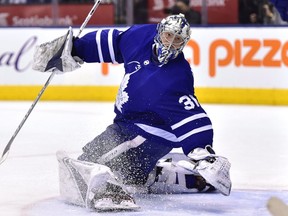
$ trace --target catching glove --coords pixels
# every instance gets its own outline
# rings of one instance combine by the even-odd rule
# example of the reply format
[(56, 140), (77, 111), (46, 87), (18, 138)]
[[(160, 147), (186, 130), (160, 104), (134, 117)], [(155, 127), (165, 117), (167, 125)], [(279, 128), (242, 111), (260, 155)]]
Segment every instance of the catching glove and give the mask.
[(70, 72), (80, 68), (80, 64), (84, 62), (78, 56), (72, 57), (71, 54), (73, 43), (73, 31), (70, 26), (67, 34), (54, 40), (50, 42), (47, 42), (37, 46), (36, 47), (33, 58), (32, 69), (42, 72), (52, 72), (56, 70), (56, 74), (61, 74), (66, 72)]

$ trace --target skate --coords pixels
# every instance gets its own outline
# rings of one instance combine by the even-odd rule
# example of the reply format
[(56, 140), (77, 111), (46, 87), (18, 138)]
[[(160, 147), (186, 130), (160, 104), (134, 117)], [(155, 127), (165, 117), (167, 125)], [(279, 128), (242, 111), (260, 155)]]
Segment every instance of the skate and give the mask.
[(97, 211), (129, 211), (138, 210), (140, 207), (136, 205), (134, 200), (132, 196), (131, 196), (126, 192), (118, 185), (111, 183), (108, 182), (107, 184), (105, 193), (101, 194), (96, 193), (92, 202), (93, 202), (93, 208)]

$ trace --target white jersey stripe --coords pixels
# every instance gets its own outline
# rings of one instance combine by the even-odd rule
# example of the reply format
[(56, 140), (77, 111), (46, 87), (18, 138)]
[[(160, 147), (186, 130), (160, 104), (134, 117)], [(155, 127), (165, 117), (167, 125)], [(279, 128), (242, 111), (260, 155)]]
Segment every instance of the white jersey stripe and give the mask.
[(174, 142), (178, 142), (178, 141), (177, 137), (173, 134), (169, 132), (162, 129), (158, 128), (143, 124), (137, 123), (136, 124), (136, 125), (145, 131), (153, 135), (164, 138), (164, 139)]
[(115, 55), (113, 47), (113, 31), (115, 30), (109, 30), (108, 35), (108, 43), (109, 51), (112, 62), (113, 63), (117, 63), (115, 59)]
[(101, 46), (101, 34), (102, 30), (101, 29), (97, 31), (96, 36), (96, 41), (99, 58), (99, 61), (102, 62), (103, 62), (103, 56)]
[(194, 121), (194, 120), (206, 117), (208, 117), (206, 113), (200, 113), (195, 115), (194, 115), (184, 119), (177, 123), (171, 126), (172, 130), (173, 130), (180, 127), (185, 124), (189, 122)]
[(178, 138), (179, 141), (181, 141), (185, 139), (190, 136), (195, 134), (198, 133), (205, 131), (210, 130), (212, 129), (212, 125), (208, 125), (194, 129), (187, 133), (179, 137)]
[(208, 125), (194, 129), (183, 135), (177, 138), (174, 134), (159, 128), (153, 127), (148, 125), (136, 123), (136, 125), (148, 133), (165, 139), (174, 142), (180, 142), (189, 137), (193, 135), (207, 130), (211, 130), (212, 129), (212, 125)]

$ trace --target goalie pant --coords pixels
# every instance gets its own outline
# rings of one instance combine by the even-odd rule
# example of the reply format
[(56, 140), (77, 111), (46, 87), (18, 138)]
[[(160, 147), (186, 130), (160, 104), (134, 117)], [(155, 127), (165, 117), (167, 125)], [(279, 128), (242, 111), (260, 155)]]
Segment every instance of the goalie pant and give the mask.
[[(149, 176), (155, 167), (159, 160), (165, 156), (168, 158), (167, 154), (172, 151), (172, 147), (168, 147), (152, 141), (147, 140), (141, 136), (133, 134), (117, 124), (109, 125), (106, 130), (90, 142), (83, 147), (83, 153), (78, 158), (79, 160), (84, 161), (103, 164), (111, 168), (112, 172), (117, 174), (121, 179), (125, 185), (145, 185)], [(186, 179), (188, 188), (196, 188), (196, 177), (192, 175)], [(186, 155), (182, 154), (182, 159), (188, 159)]]
[[(105, 131), (83, 147), (83, 152), (78, 158), (79, 160), (84, 161), (103, 164), (111, 168), (112, 172), (117, 174), (125, 185), (145, 185), (148, 180), (149, 174), (153, 173), (153, 169), (159, 165), (159, 160), (164, 157), (169, 158), (168, 154), (171, 152), (172, 148), (144, 138), (142, 136), (136, 135), (115, 123), (108, 127)], [(197, 161), (204, 160), (208, 157), (216, 157), (216, 154), (211, 154), (205, 149), (201, 148), (196, 148), (201, 150), (199, 151), (194, 150), (190, 158), (181, 153), (181, 160), (188, 163), (181, 163), (185, 170), (189, 163), (189, 172), (182, 175), (183, 171), (173, 171), (171, 175), (174, 176), (176, 172), (178, 174), (174, 177), (169, 178), (168, 182), (183, 185), (184, 189), (200, 190), (200, 191), (205, 189), (206, 185), (200, 184), (201, 180), (198, 176), (201, 176), (197, 170), (193, 171), (195, 164), (192, 164), (191, 160)], [(217, 156), (216, 163), (211, 164), (203, 162), (196, 167), (201, 173), (209, 171), (211, 172), (205, 176), (209, 175), (209, 179), (214, 187), (225, 195), (229, 195), (231, 187), (231, 183), (229, 174), (230, 164), (227, 159)], [(174, 169), (175, 164), (178, 164), (178, 159), (170, 163), (171, 169)], [(164, 170), (158, 170), (158, 174), (160, 171), (163, 173)], [(224, 182), (224, 187), (222, 186), (222, 182)], [(222, 170), (222, 163), (224, 168)], [(214, 165), (220, 165), (217, 167)]]
[[(179, 164), (184, 164), (185, 159), (183, 154), (175, 153), (170, 153), (164, 158), (158, 161), (157, 165), (154, 170), (150, 173), (147, 183), (141, 186), (128, 186), (121, 183), (119, 178), (117, 178), (110, 168), (104, 165), (82, 161), (70, 158), (65, 152), (59, 151), (57, 154), (59, 169), (60, 195), (66, 202), (88, 208), (97, 211), (124, 210), (135, 210), (140, 208), (136, 203), (131, 194), (136, 193), (160, 193), (165, 194), (170, 193), (205, 192), (215, 191), (214, 187), (208, 183), (194, 170), (187, 171), (187, 166), (184, 170)], [(189, 189), (189, 183), (194, 186)], [(196, 177), (196, 181), (191, 180)]]

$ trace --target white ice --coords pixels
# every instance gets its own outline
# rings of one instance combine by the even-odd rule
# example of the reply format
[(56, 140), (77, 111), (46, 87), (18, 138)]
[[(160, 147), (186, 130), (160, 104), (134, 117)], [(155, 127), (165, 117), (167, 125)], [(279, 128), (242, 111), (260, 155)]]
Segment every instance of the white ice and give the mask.
[[(6, 161), (0, 165), (0, 216), (7, 216), (80, 216), (101, 215), (153, 215), (170, 216), (200, 215), (211, 216), (209, 215), (270, 216), (265, 205), (270, 196), (278, 196), (288, 204), (288, 168), (287, 164), (288, 158), (288, 106), (207, 105), (203, 105), (213, 122), (215, 132), (214, 147), (218, 154), (225, 156), (232, 162), (231, 175), (233, 185), (231, 195), (227, 197), (220, 194), (194, 194), (172, 195), (137, 195), (136, 200), (142, 209), (136, 212), (97, 213), (81, 208), (65, 204), (59, 197), (58, 178), (58, 169), (55, 154), (58, 149), (66, 150), (73, 158), (81, 153), (81, 147), (102, 131), (111, 123), (114, 116), (112, 103), (62, 102), (44, 102), (40, 101), (29, 117), (12, 144), (10, 153)], [(1, 153), (33, 102), (0, 102), (0, 153)]]

